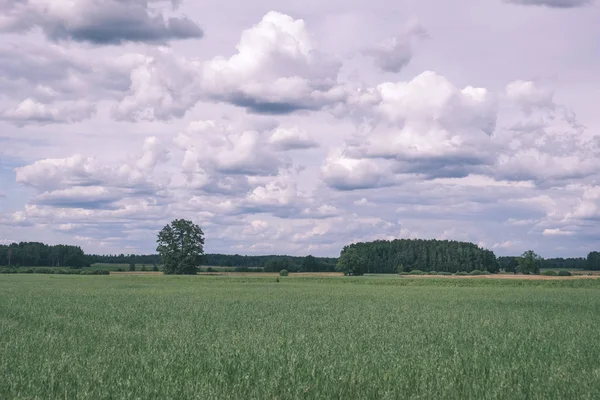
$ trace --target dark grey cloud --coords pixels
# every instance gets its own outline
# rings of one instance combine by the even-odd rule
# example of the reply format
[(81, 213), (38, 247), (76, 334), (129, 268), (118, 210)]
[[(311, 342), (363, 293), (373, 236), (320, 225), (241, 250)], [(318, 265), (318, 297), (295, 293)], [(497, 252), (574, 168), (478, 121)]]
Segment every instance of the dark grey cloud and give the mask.
[(283, 101), (281, 102), (267, 101), (257, 98), (251, 97), (243, 93), (235, 93), (230, 96), (224, 97), (215, 97), (217, 100), (230, 103), (237, 106), (242, 107), (252, 113), (268, 115), (284, 115), (303, 110), (316, 110), (320, 108), (317, 104), (305, 104), (301, 102), (289, 102)]
[(583, 6), (592, 3), (593, 0), (505, 0), (506, 2), (516, 4), (524, 5), (545, 6), (555, 8), (574, 8)]
[(70, 3), (58, 5), (49, 0), (32, 2), (24, 0), (2, 4), (2, 10), (7, 16), (0, 27), (4, 31), (24, 31), (39, 27), (49, 39), (56, 41), (71, 40), (102, 45), (113, 44), (120, 44), (124, 42), (166, 42), (172, 40), (199, 38), (203, 37), (203, 30), (197, 23), (186, 17), (166, 17), (144, 0), (77, 0)]
[(44, 205), (61, 208), (76, 208), (92, 210), (114, 210), (118, 208), (114, 203), (114, 202), (108, 199), (89, 199), (84, 201), (79, 199), (46, 197), (41, 196), (37, 199), (34, 199), (33, 204)]

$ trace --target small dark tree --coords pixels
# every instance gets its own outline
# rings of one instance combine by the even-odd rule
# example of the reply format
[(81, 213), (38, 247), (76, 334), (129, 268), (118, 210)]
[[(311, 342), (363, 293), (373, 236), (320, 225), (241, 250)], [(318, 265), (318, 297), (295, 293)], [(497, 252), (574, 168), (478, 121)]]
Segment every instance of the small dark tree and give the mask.
[(134, 271), (136, 270), (135, 263), (131, 262), (129, 265), (129, 271)]
[(532, 250), (528, 250), (521, 255), (518, 259), (518, 272), (525, 274), (539, 274), (540, 270), (540, 266), (543, 259)]
[(358, 276), (363, 275), (366, 271), (366, 260), (354, 246), (346, 246), (342, 251), (336, 267), (337, 270), (342, 272), (346, 275), (351, 275)]
[(161, 255), (163, 262), (163, 270), (165, 274), (196, 274), (204, 252), (204, 238), (203, 233), (199, 226), (190, 221), (182, 219), (176, 219), (166, 226), (159, 232), (157, 242), (157, 252)]

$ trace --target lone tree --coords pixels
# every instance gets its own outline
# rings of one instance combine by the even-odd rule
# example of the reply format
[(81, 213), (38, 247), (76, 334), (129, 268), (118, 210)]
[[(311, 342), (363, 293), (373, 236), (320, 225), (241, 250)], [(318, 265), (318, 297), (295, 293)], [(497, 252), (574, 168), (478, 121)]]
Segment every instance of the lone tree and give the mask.
[(363, 255), (353, 246), (346, 246), (342, 251), (338, 260), (336, 267), (337, 270), (343, 272), (345, 276), (352, 275), (357, 276), (364, 275), (367, 269), (366, 266), (366, 261)]
[(190, 221), (182, 219), (176, 219), (166, 226), (159, 232), (157, 241), (158, 245), (156, 250), (162, 256), (163, 264), (163, 270), (165, 274), (196, 274), (204, 252), (203, 246), (204, 242), (203, 232), (199, 226)]
[(525, 274), (540, 274), (540, 267), (542, 260), (542, 258), (532, 250), (528, 250), (521, 255), (518, 259), (518, 272)]

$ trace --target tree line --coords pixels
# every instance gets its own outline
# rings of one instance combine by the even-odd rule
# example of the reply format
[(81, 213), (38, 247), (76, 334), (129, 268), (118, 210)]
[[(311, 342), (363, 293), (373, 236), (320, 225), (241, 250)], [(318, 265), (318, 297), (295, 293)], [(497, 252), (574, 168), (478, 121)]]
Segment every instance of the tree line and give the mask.
[(544, 259), (531, 250), (526, 251), (520, 256), (504, 256), (496, 258), (494, 252), (479, 247), (473, 243), (442, 240), (398, 239), (390, 241), (381, 240), (363, 243), (357, 243), (344, 247), (339, 258), (337, 269), (349, 275), (361, 275), (365, 273), (396, 273), (409, 272), (415, 270), (428, 272), (432, 271), (454, 273), (459, 272), (486, 271), (492, 273), (496, 273), (502, 270), (506, 272), (532, 274), (539, 274), (541, 269), (577, 269), (600, 270), (600, 252), (590, 252), (586, 258), (554, 258)]
[[(564, 269), (575, 270), (579, 269), (584, 270), (600, 270), (600, 252), (590, 252), (587, 257), (567, 258), (556, 258), (540, 259), (540, 268), (545, 269)], [(502, 269), (508, 272), (513, 272), (516, 270), (518, 263), (518, 257), (514, 256), (498, 256), (498, 261)]]
[(389, 241), (381, 240), (370, 242), (361, 242), (344, 247), (340, 256), (338, 269), (344, 271), (353, 264), (358, 266), (359, 271), (350, 271), (352, 275), (366, 273), (390, 273), (409, 272), (413, 270), (445, 272), (456, 272), (461, 271), (470, 272), (474, 270), (486, 270), (491, 273), (500, 271), (496, 257), (492, 251), (483, 249), (472, 243), (443, 240), (397, 239)]
[[(356, 268), (364, 273), (388, 273), (409, 272), (413, 270), (448, 272), (483, 270), (494, 273), (502, 269), (507, 272), (518, 272), (522, 270), (523, 263), (519, 264), (523, 257), (502, 256), (497, 258), (492, 251), (483, 249), (472, 243), (444, 240), (399, 239), (390, 241), (378, 241), (354, 244), (344, 247), (339, 258), (327, 257), (272, 255), (253, 256), (220, 254), (205, 254), (197, 257), (197, 265), (249, 268), (261, 268), (267, 272), (278, 272), (282, 270), (293, 272), (322, 272)], [(40, 267), (62, 267), (81, 268), (96, 263), (123, 264), (165, 264), (160, 254), (139, 255), (135, 254), (103, 255), (86, 255), (79, 246), (63, 245), (49, 245), (38, 242), (21, 242), (7, 245), (0, 245), (0, 265), (15, 267), (21, 266)], [(558, 268), (600, 270), (600, 252), (594, 250), (585, 258), (555, 258), (543, 259), (536, 255), (533, 273), (541, 268), (554, 269)]]
[(111, 254), (107, 255), (103, 255), (91, 254), (87, 256), (90, 264), (100, 263), (107, 264), (144, 264), (151, 265), (155, 264), (158, 265), (162, 263), (161, 256), (158, 254), (149, 254), (145, 255), (131, 254), (124, 254), (122, 253), (118, 255), (113, 255)]
[[(267, 255), (251, 256), (235, 254), (234, 255), (222, 254), (204, 254), (200, 260), (200, 264), (205, 266), (224, 267), (259, 268), (263, 268), (265, 272), (278, 272), (284, 268), (291, 272), (318, 272), (335, 271), (335, 267), (337, 262), (337, 258), (325, 257), (273, 255)], [(107, 255), (99, 255), (94, 254), (87, 256), (91, 264), (97, 263), (116, 264), (154, 264), (158, 265), (162, 264), (162, 257), (158, 254), (141, 255), (131, 254)]]
[(335, 267), (337, 262), (337, 258), (324, 257), (304, 256), (270, 255), (252, 256), (217, 254), (205, 254), (203, 261), (203, 265), (217, 266), (240, 267), (262, 267), (265, 272), (278, 272), (283, 269), (293, 272), (316, 272), (335, 271)]
[(65, 245), (49, 245), (38, 242), (20, 242), (7, 245), (0, 245), (0, 265), (9, 266), (53, 267), (64, 267), (79, 268), (86, 267), (90, 265), (88, 258), (79, 246)]

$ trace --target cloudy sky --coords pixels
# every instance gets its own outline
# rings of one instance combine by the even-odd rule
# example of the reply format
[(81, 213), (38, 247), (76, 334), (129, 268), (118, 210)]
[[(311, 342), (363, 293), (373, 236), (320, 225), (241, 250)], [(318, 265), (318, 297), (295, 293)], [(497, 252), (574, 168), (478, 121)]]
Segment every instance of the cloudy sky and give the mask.
[(433, 238), (471, 241), (504, 256), (533, 249), (543, 256), (583, 256), (600, 246), (600, 0), (530, 0), (288, 1), (35, 0), (0, 0), (0, 242), (39, 241), (80, 245), (87, 253), (154, 253), (156, 232), (173, 218), (190, 218), (205, 230), (207, 252), (337, 256), (343, 245), (356, 241), (399, 238)]

